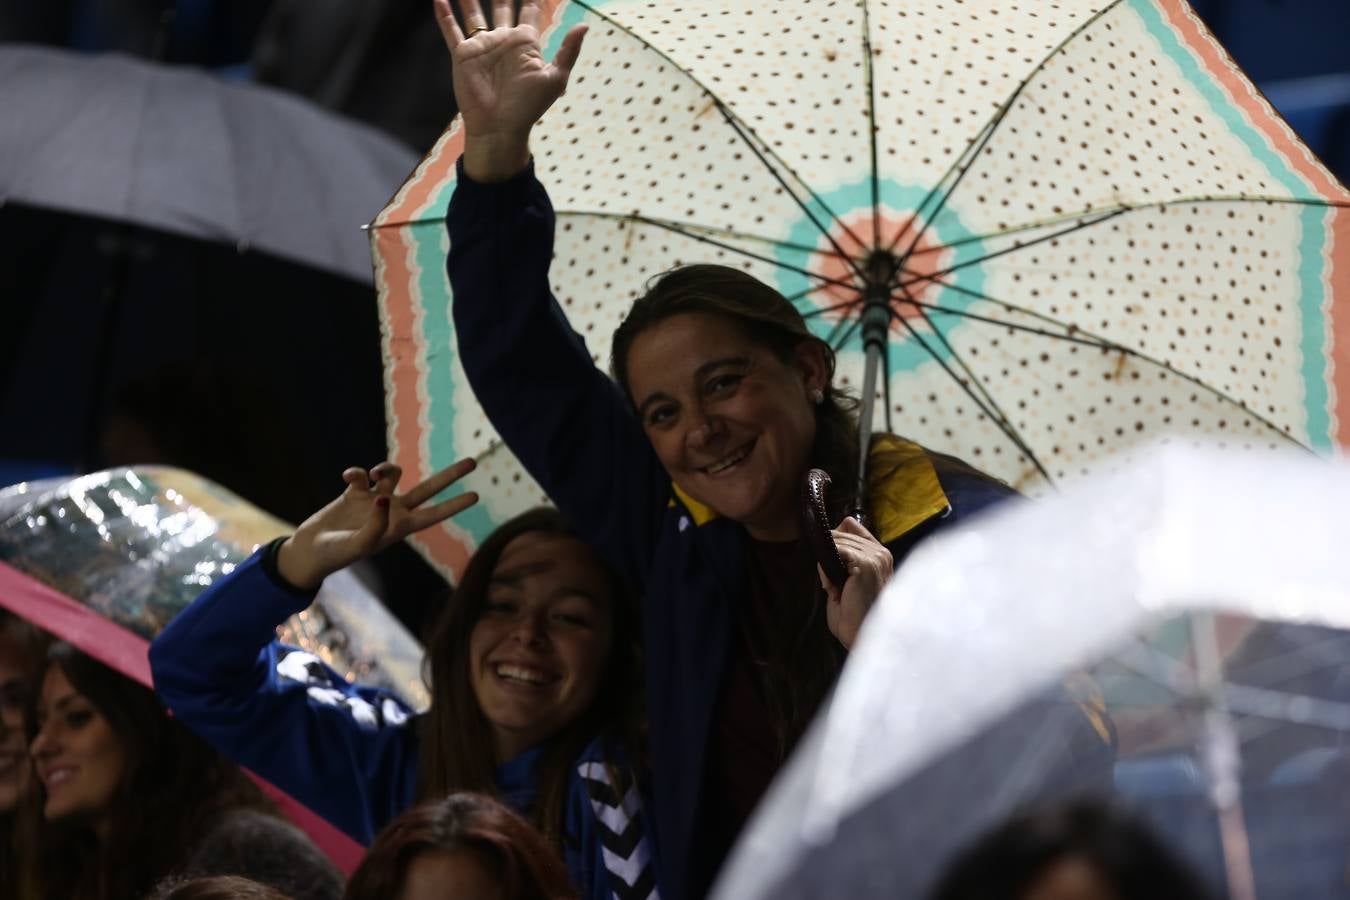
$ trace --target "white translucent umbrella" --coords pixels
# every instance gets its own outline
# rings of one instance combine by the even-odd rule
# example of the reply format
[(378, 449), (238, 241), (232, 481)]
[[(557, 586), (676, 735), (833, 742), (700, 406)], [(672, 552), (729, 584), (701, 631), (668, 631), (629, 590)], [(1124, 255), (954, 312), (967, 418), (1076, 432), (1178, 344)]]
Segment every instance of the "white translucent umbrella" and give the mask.
[(1350, 831), (1341, 748), (1350, 734), (1350, 633), (1350, 572), (1344, 551), (1350, 520), (1350, 469), (1310, 458), (1183, 451), (1174, 447), (1115, 475), (1082, 484), (1046, 502), (1018, 504), (929, 541), (909, 558), (870, 614), (828, 708), (821, 714), (743, 836), (714, 894), (721, 898), (921, 897), (951, 854), (1020, 807), (1058, 795), (1074, 775), (1053, 761), (1056, 726), (1043, 699), (1071, 676), (1090, 675), (1117, 736), (1116, 787), (1196, 866), (1238, 898), (1342, 896)]

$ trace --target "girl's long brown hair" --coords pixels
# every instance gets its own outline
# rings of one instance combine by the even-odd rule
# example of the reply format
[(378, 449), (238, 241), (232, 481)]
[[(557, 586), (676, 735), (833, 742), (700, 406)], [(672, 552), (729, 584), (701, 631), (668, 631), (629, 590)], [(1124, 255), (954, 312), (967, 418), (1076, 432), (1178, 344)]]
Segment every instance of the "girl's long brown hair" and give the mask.
[(396, 818), (377, 838), (349, 882), (343, 900), (382, 900), (399, 896), (408, 868), (418, 856), (425, 853), (469, 851), (494, 873), (506, 900), (575, 900), (576, 896), (567, 872), (553, 847), (525, 820), (494, 799), (481, 794), (457, 793), (441, 800), (417, 806)]
[[(247, 808), (275, 815), (277, 810), (245, 774), (168, 715), (151, 690), (96, 661), (66, 643), (57, 642), (48, 650), (47, 669), (58, 666), (74, 688), (105, 718), (125, 751), (125, 768), (110, 805), (107, 841), (98, 841), (90, 824), (79, 821), (42, 822), (43, 791), (31, 790), (20, 813), (27, 827), (38, 829), (41, 851), (29, 863), (38, 866), (47, 897), (84, 897), (93, 900), (130, 900), (144, 896), (154, 884), (185, 862), (224, 812)], [(30, 740), (36, 736), (36, 695), (29, 704), (27, 719)]]
[[(577, 537), (563, 516), (553, 508), (537, 508), (518, 516), (499, 527), (476, 551), (434, 627), (428, 644), (425, 675), (433, 702), (421, 723), (417, 796), (420, 801), (436, 800), (460, 791), (496, 794), (493, 775), (497, 766), (491, 729), (473, 694), (469, 670), (469, 637), (486, 604), (489, 581), (504, 549), (513, 539), (527, 533)], [(575, 760), (590, 741), (598, 736), (618, 742), (633, 760), (640, 747), (641, 693), (642, 678), (635, 610), (631, 592), (607, 566), (611, 587), (612, 642), (596, 695), (588, 709), (551, 740), (539, 765), (537, 793), (531, 818), (553, 845), (561, 850), (568, 785)], [(632, 771), (615, 771), (611, 774), (625, 781), (633, 777)]]
[[(861, 500), (856, 493), (860, 449), (857, 418), (858, 401), (833, 384), (835, 353), (825, 341), (811, 332), (798, 310), (780, 293), (742, 270), (715, 264), (694, 264), (673, 269), (655, 278), (614, 333), (610, 371), (632, 403), (628, 357), (636, 337), (675, 315), (695, 313), (719, 317), (739, 329), (745, 338), (767, 349), (784, 364), (797, 365), (797, 352), (804, 343), (815, 346), (826, 360), (828, 377), (822, 401), (816, 405), (816, 428), (808, 465), (828, 471), (833, 482), (828, 499), (830, 521), (837, 522)], [(843, 666), (844, 652), (825, 626), (823, 598), (803, 609), (797, 621), (786, 623), (777, 647), (768, 647), (770, 659), (762, 681), (772, 717), (783, 758), (799, 738)], [(803, 591), (819, 589), (814, 582)], [(765, 644), (766, 634), (756, 643)]]

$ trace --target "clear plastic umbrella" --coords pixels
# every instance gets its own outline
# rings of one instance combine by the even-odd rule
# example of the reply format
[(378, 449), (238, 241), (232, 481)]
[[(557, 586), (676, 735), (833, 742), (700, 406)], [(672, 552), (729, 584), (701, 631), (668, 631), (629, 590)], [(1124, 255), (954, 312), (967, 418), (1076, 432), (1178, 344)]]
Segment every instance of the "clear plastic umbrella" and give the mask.
[[(1350, 845), (1350, 637), (1350, 576), (1342, 540), (1350, 521), (1350, 470), (1311, 459), (1246, 457), (1171, 449), (1119, 474), (1083, 484), (1047, 502), (1020, 504), (929, 542), (909, 559), (872, 611), (827, 710), (822, 713), (748, 828), (714, 894), (724, 898), (922, 897), (951, 855), (1019, 809), (1084, 791), (1113, 796), (1135, 807), (1192, 865), (1236, 899), (1350, 896), (1345, 870)], [(1114, 784), (1087, 782), (1063, 751), (1063, 736), (1074, 718), (1094, 722), (1115, 743)]]
[[(1343, 440), (1350, 390), (1333, 388), (1349, 349), (1338, 337), (1337, 308), (1350, 286), (1350, 196), (1300, 143), (1180, 0), (1067, 0), (1053, 4), (874, 0), (729, 3), (724, 0), (554, 0), (543, 3), (547, 54), (579, 22), (591, 27), (567, 91), (532, 133), (538, 170), (559, 214), (552, 285), (569, 319), (603, 366), (611, 333), (648, 277), (680, 262), (714, 261), (743, 267), (793, 299), (818, 334), (840, 350), (839, 379), (865, 395), (863, 429), (883, 428), (961, 457), (1032, 494), (1056, 480), (1100, 467), (1114, 452), (1165, 433), (1210, 434), (1244, 444), (1299, 444), (1324, 450)], [(472, 484), (486, 499), (469, 514), (417, 538), (432, 560), (455, 572), (491, 526), (542, 496), (507, 453), (501, 451), (458, 366), (449, 315), (444, 218), (463, 135), (453, 126), (374, 223), (373, 240), (384, 327), (389, 447), (404, 471), (420, 478), (464, 455), (481, 458)]]
[[(294, 529), (193, 472), (161, 467), (139, 467), (18, 485), (0, 491), (0, 605), (149, 687), (148, 641), (199, 594), (249, 556), (257, 546)], [(314, 603), (278, 628), (279, 639), (307, 650), (348, 678), (391, 689), (416, 709), (426, 709), (429, 698), (421, 677), (422, 647), (355, 576), (345, 569), (326, 579)], [(353, 840), (276, 788), (264, 783), (275, 800), (345, 872), (353, 871), (363, 851)]]

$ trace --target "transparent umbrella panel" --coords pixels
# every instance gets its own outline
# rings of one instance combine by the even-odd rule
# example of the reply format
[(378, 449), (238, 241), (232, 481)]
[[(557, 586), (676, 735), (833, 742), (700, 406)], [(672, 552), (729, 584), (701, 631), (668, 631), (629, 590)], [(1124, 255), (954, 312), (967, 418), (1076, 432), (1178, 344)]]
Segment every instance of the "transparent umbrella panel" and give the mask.
[[(141, 467), (14, 486), (0, 492), (0, 561), (55, 589), (138, 638), (150, 640), (205, 589), (235, 569), (260, 545), (288, 533), (293, 528), (209, 481), (184, 470), (159, 467)], [(350, 571), (344, 570), (327, 579), (313, 604), (278, 627), (278, 639), (309, 651), (349, 679), (390, 689), (418, 709), (426, 708), (429, 699), (421, 675), (421, 646)]]
[(1113, 474), (1095, 476), (1041, 501), (1018, 501), (916, 548), (871, 610), (831, 699), (771, 789), (723, 872), (714, 897), (924, 897), (956, 854), (1018, 813), (1085, 795), (1132, 809), (1222, 896), (1243, 900), (1350, 896), (1350, 574), (1343, 551), (1350, 469), (1302, 454), (1249, 454), (1170, 447)]

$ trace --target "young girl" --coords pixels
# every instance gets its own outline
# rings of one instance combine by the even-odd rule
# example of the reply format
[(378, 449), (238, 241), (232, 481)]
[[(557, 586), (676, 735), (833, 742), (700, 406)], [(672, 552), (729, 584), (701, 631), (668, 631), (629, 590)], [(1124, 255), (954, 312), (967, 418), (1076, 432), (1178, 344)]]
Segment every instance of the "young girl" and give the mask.
[(617, 578), (551, 509), (533, 510), (499, 527), (473, 555), (426, 648), (432, 707), (419, 717), (387, 691), (351, 685), (311, 655), (275, 642), (275, 627), (310, 604), (324, 576), (410, 533), (445, 519), (475, 501), (473, 494), (429, 505), (430, 498), (471, 469), (471, 463), (453, 466), (402, 494), (396, 493), (400, 469), (386, 462), (372, 470), (348, 469), (344, 494), (302, 524), (295, 534), (264, 549), (209, 589), (171, 623), (151, 647), (152, 669), (159, 694), (186, 725), (363, 843), (412, 804), (466, 790), (493, 794), (531, 818), (560, 852), (584, 897), (607, 898), (616, 890), (646, 896), (655, 878), (630, 748), (638, 746), (639, 657), (631, 599)]

